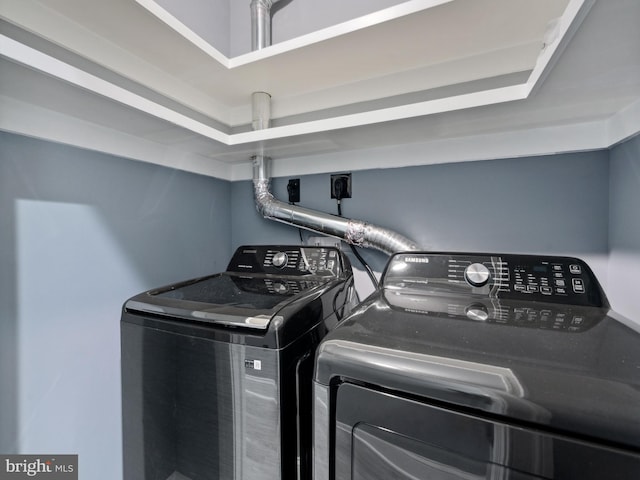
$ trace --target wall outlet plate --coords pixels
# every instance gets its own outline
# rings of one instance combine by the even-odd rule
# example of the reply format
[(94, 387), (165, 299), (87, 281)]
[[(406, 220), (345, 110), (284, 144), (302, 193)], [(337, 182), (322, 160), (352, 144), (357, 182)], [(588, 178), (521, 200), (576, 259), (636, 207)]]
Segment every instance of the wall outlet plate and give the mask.
[(331, 174), (331, 198), (335, 199), (352, 198), (352, 184), (351, 173), (344, 173), (340, 174)]
[(300, 179), (289, 179), (287, 186), (288, 195), (289, 199), (289, 203), (296, 203), (300, 202)]

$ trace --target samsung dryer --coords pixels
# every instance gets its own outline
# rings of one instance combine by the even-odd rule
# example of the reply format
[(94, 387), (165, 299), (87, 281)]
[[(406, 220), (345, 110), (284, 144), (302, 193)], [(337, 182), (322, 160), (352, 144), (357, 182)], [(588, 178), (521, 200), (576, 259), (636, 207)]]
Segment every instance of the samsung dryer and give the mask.
[(124, 304), (121, 321), (124, 480), (212, 480), (262, 480), (310, 478), (311, 419), (313, 354), (318, 342), (352, 307), (352, 272), (348, 259), (337, 248), (287, 246), (243, 246), (236, 251), (225, 272), (156, 289), (135, 296)]
[(323, 340), (317, 351), (314, 391), (314, 480), (514, 479), (607, 480), (640, 478), (640, 337), (638, 325), (612, 313), (600, 285), (587, 265), (576, 258), (492, 254), (410, 253), (393, 255), (385, 269), (380, 288)]

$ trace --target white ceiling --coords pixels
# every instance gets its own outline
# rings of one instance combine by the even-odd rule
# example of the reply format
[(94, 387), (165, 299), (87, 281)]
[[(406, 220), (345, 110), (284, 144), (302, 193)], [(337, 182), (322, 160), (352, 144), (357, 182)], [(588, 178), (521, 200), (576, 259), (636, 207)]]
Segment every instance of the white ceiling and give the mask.
[[(35, 32), (56, 43), (38, 44), (25, 28), (25, 24), (40, 25), (40, 19), (29, 19), (30, 12), (11, 12), (14, 26), (19, 16), (20, 28), (3, 39), (3, 58), (0, 64), (0, 128), (233, 180), (250, 177), (249, 156), (261, 150), (274, 157), (276, 175), (435, 163), (607, 147), (640, 130), (640, 3), (636, 0), (597, 0), (559, 57), (527, 95), (502, 103), (499, 98), (454, 108), (448, 103), (443, 108), (415, 116), (402, 104), (404, 118), (377, 121), (371, 109), (390, 111), (380, 105), (380, 97), (392, 97), (386, 102), (404, 102), (426, 73), (435, 78), (421, 84), (427, 98), (446, 99), (461, 92), (491, 91), (478, 78), (498, 79), (510, 87), (511, 78), (502, 75), (534, 68), (537, 57), (529, 32), (518, 38), (503, 32), (505, 23), (521, 34), (525, 30), (519, 22), (511, 22), (513, 0), (504, 0), (500, 14), (491, 15), (491, 35), (478, 33), (480, 9), (467, 17), (455, 29), (442, 21), (452, 12), (445, 10), (417, 45), (437, 43), (427, 36), (455, 31), (474, 32), (469, 38), (482, 37), (487, 43), (465, 57), (451, 45), (433, 50), (423, 58), (420, 49), (398, 56), (386, 49), (379, 69), (375, 56), (356, 63), (347, 54), (340, 59), (344, 68), (329, 65), (346, 45), (334, 39), (275, 55), (266, 64), (259, 61), (222, 72), (223, 83), (203, 82), (216, 62), (155, 19), (152, 15), (140, 8), (136, 17), (145, 27), (136, 39), (119, 40), (136, 46), (129, 51), (119, 46), (122, 59), (115, 55), (114, 44), (103, 38), (112, 26), (104, 17), (104, 10), (80, 13), (64, 10), (76, 0), (45, 0), (35, 3), (56, 9), (57, 21), (90, 26), (104, 44), (82, 50), (68, 48), (74, 42), (56, 28)], [(274, 114), (283, 122), (261, 141), (251, 132), (233, 131), (234, 115), (247, 109), (247, 93), (257, 84), (246, 83), (246, 78), (280, 79), (278, 71), (287, 68), (287, 60), (297, 66), (300, 55), (315, 55), (322, 68), (322, 78), (312, 72), (312, 81), (295, 75), (286, 75), (287, 81), (271, 87)], [(60, 78), (44, 73), (38, 62), (16, 60), (18, 48), (26, 48), (28, 57), (40, 53), (71, 66), (69, 75), (84, 72), (106, 81), (141, 75), (125, 89), (195, 122), (177, 126), (171, 116), (163, 118), (80, 87), (72, 78)], [(380, 52), (384, 46), (375, 29), (388, 35), (414, 22), (414, 31), (434, 20), (423, 9), (356, 34), (349, 45), (365, 45), (378, 40)], [(152, 40), (156, 31), (180, 43), (186, 55), (167, 62)], [(299, 128), (292, 136), (287, 121), (303, 125), (318, 123), (293, 114), (309, 114), (331, 126), (318, 130)], [(387, 159), (381, 152), (393, 145), (416, 145), (411, 154)], [(341, 121), (364, 113), (374, 119), (360, 124)], [(450, 1), (467, 14), (469, 5), (481, 2)], [(95, 66), (99, 62), (117, 73), (117, 77)], [(158, 84), (137, 81), (159, 75)], [(509, 52), (517, 52), (518, 62), (507, 62)], [(138, 69), (123, 68), (143, 57)], [(211, 138), (210, 131), (220, 131), (222, 140)], [(342, 110), (333, 108), (349, 102), (354, 105)], [(517, 39), (516, 45), (506, 45), (506, 38)], [(467, 82), (454, 88), (441, 84)], [(206, 67), (196, 62), (206, 57)], [(316, 91), (304, 93), (309, 84)], [(228, 142), (229, 135), (242, 141)]]

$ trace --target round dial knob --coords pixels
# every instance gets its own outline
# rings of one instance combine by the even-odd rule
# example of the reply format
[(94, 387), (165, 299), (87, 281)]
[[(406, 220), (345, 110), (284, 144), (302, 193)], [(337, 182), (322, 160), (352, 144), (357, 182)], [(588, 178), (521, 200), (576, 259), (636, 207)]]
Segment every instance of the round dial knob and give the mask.
[(485, 285), (489, 281), (490, 277), (490, 272), (488, 268), (484, 265), (480, 263), (473, 263), (466, 268), (464, 273), (464, 277), (467, 282), (471, 285), (477, 287), (481, 287)]
[(489, 313), (487, 309), (484, 305), (480, 304), (472, 304), (467, 306), (465, 310), (466, 316), (470, 319), (476, 321), (486, 321), (489, 317)]
[(288, 257), (286, 253), (284, 252), (278, 252), (273, 256), (272, 263), (273, 265), (278, 268), (282, 268), (286, 265), (288, 261)]

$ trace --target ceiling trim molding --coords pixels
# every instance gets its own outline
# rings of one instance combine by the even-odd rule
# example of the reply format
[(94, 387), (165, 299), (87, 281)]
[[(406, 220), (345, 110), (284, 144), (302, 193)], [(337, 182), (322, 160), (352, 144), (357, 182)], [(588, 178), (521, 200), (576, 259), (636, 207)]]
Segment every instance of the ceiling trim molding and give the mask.
[[(501, 88), (491, 88), (464, 94), (344, 115), (269, 128), (261, 130), (229, 134), (126, 89), (4, 35), (0, 35), (0, 54), (16, 62), (155, 117), (169, 122), (227, 146), (234, 146), (381, 123), (441, 113), (526, 99), (546, 76), (553, 63), (568, 41), (567, 34), (575, 31), (595, 0), (570, 0), (568, 6), (552, 32), (547, 35), (545, 47), (540, 53), (531, 73), (525, 82)], [(450, 2), (452, 0), (416, 0), (380, 11), (327, 29), (333, 37), (343, 34), (341, 29), (352, 31), (383, 22), (392, 17), (403, 16), (438, 5)], [(153, 1), (149, 0), (137, 0), (144, 8), (152, 8), (154, 15), (160, 15), (167, 25), (192, 42), (197, 47), (219, 57), (226, 58)], [(276, 56), (279, 48), (289, 49), (289, 42), (304, 40), (296, 39), (246, 55)], [(318, 32), (300, 38), (313, 37)]]
[[(327, 173), (335, 171), (391, 168), (535, 156), (607, 149), (640, 132), (640, 99), (611, 118), (591, 122), (454, 138), (368, 149), (348, 150), (315, 155), (307, 157), (277, 158), (273, 160), (273, 177)], [(0, 130), (127, 158), (231, 181), (241, 181), (253, 178), (251, 161), (237, 164), (229, 164), (173, 147), (101, 126), (5, 96), (0, 96)]]
[(38, 106), (0, 95), (0, 130), (31, 137), (125, 158), (144, 162), (227, 180), (231, 180), (232, 174), (231, 165), (184, 150), (121, 132)]
[(634, 102), (615, 114), (615, 115), (607, 119), (605, 124), (608, 146), (611, 147), (639, 133), (640, 133), (640, 98)]
[[(606, 149), (609, 147), (605, 121), (594, 121), (580, 124), (565, 125), (440, 140), (383, 147), (368, 150), (344, 151), (313, 155), (312, 157), (278, 158), (272, 160), (272, 177), (318, 174), (346, 170), (363, 170), (410, 167), (442, 164), (536, 156)], [(251, 163), (233, 165), (232, 180), (237, 181), (252, 179)]]
[(13, 61), (39, 71), (76, 86), (174, 124), (227, 145), (230, 144), (229, 135), (203, 123), (150, 100), (144, 97), (89, 73), (28, 46), (4, 35), (0, 35), (0, 55)]
[[(177, 132), (199, 139), (198, 152), (188, 150), (187, 144), (170, 146), (165, 138), (133, 135), (97, 117), (83, 116), (89, 120), (73, 117), (73, 109), (47, 109), (25, 95), (13, 99), (11, 85), (4, 85), (0, 93), (0, 129), (11, 132), (232, 181), (251, 179), (250, 153), (259, 149), (274, 156), (274, 176), (314, 174), (351, 169), (389, 168), (542, 155), (609, 148), (640, 132), (640, 99), (631, 97), (626, 107), (607, 117), (583, 117), (579, 120), (553, 120), (544, 126), (525, 129), (514, 125), (495, 133), (470, 135), (450, 133), (451, 137), (375, 148), (364, 143), (352, 148), (340, 142), (341, 129), (376, 124), (383, 128), (386, 122), (433, 115), (531, 98), (532, 103), (548, 73), (596, 0), (571, 0), (567, 12), (545, 38), (549, 41), (540, 54), (534, 70), (513, 84), (499, 88), (488, 88), (485, 83), (472, 93), (454, 94), (450, 91), (438, 98), (382, 108), (374, 108), (364, 112), (335, 114), (330, 118), (306, 120), (262, 130), (229, 134), (186, 114), (181, 113), (162, 104), (163, 98), (147, 98), (134, 87), (121, 86), (111, 77), (95, 75), (62, 60), (52, 50), (33, 48), (28, 40), (16, 40), (7, 32), (0, 36), (0, 55), (12, 63), (30, 68), (43, 78), (57, 79), (70, 85), (79, 93), (89, 92), (106, 101), (142, 113), (139, 117), (142, 124), (160, 119)], [(320, 147), (302, 150), (301, 146), (315, 143)]]

